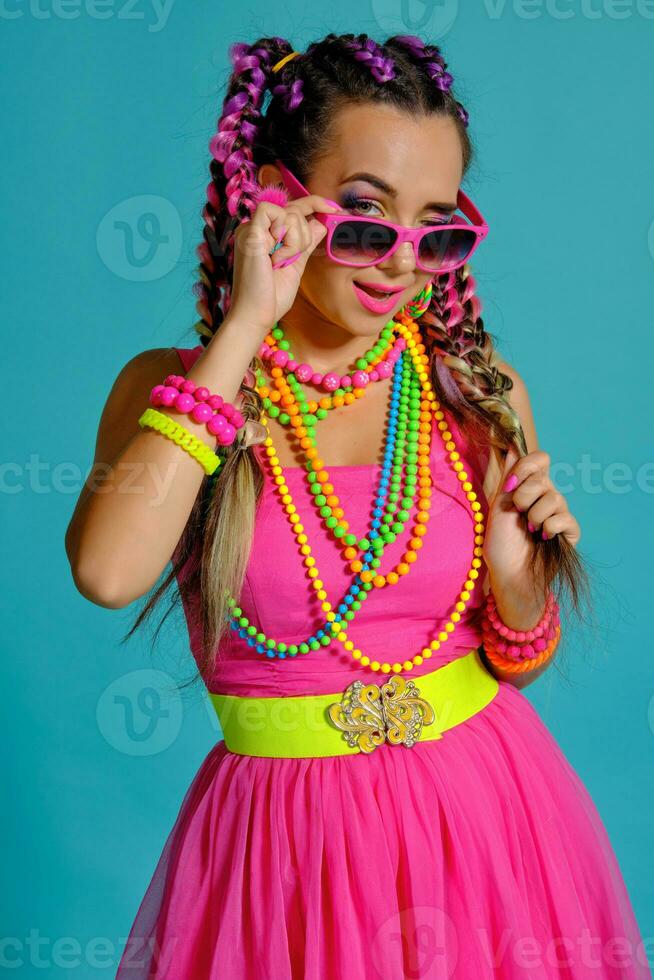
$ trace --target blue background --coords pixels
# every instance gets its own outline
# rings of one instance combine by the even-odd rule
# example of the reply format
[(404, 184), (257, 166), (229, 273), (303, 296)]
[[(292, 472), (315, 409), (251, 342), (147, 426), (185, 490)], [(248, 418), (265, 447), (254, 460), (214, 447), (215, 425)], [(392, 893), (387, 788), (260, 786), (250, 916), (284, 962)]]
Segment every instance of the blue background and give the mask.
[[(113, 976), (121, 948), (189, 782), (220, 733), (200, 694), (180, 700), (169, 689), (192, 669), (182, 619), (169, 620), (152, 659), (148, 631), (120, 646), (135, 610), (105, 610), (84, 600), (74, 588), (64, 549), (64, 533), (92, 458), (99, 414), (118, 370), (137, 352), (151, 347), (196, 345), (193, 286), (209, 162), (208, 143), (216, 128), (228, 74), (227, 45), (267, 34), (285, 35), (299, 49), (328, 32), (367, 31), (380, 41), (392, 33), (416, 33), (441, 44), (460, 99), (468, 109), (479, 160), (464, 185), (490, 222), (491, 234), (473, 263), (487, 328), (499, 338), (500, 351), (528, 383), (541, 446), (551, 454), (554, 477), (583, 529), (581, 547), (596, 585), (598, 627), (568, 637), (569, 682), (553, 669), (526, 692), (589, 789), (611, 836), (644, 938), (654, 937), (652, 752), (654, 729), (651, 605), (653, 457), (650, 418), (654, 232), (652, 101), (654, 10), (645, 3), (561, 0), (556, 4), (368, 2), (331, 2), (329, 18), (311, 14), (299, 0), (278, 4), (175, 3), (159, 14), (148, 4), (31, 4), (8, 0), (0, 16), (11, 95), (5, 107), (4, 364), (13, 399), (4, 405), (3, 534), (11, 557), (1, 568), (6, 627), (3, 634), (4, 826), (6, 887), (1, 892), (5, 960), (22, 962), (21, 976)], [(40, 936), (42, 967), (27, 942)], [(105, 942), (93, 967), (90, 942)], [(83, 947), (76, 962), (65, 936)], [(158, 225), (144, 223), (142, 214), (155, 214)]]

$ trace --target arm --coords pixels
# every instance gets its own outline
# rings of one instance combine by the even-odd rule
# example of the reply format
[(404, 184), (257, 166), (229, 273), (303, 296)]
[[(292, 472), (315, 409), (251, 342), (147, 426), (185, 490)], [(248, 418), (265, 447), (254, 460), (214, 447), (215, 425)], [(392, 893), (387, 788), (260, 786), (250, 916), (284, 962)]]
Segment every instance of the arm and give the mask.
[[(533, 599), (533, 590), (520, 594), (493, 587), (490, 574), (485, 577), (483, 585), (484, 596), (492, 588), (502, 620), (516, 629), (528, 629), (536, 624), (542, 615), (545, 607), (545, 595), (539, 600)], [(496, 367), (513, 380), (513, 387), (507, 394), (507, 399), (519, 416), (524, 433), (528, 452), (533, 452), (539, 448), (534, 419), (526, 384), (517, 371), (504, 361), (496, 360)], [(519, 688), (523, 688), (534, 682), (538, 677), (546, 671), (556, 657), (556, 653), (545, 663), (539, 667), (521, 674), (506, 672), (490, 663), (485, 656), (482, 646), (481, 650), (484, 663), (489, 671), (500, 680), (505, 680)], [(491, 499), (496, 491), (502, 469), (502, 463), (496, 452), (492, 451), (483, 486), (487, 498)]]
[[(65, 545), (76, 587), (90, 601), (108, 608), (122, 608), (142, 596), (156, 583), (179, 542), (206, 472), (198, 461), (157, 430), (139, 426), (138, 419), (149, 405), (150, 390), (170, 373), (183, 373), (177, 353), (170, 347), (141, 352), (124, 366), (113, 384), (100, 419), (93, 465), (80, 495), (66, 532)], [(233, 402), (259, 341), (252, 331), (228, 317), (186, 376)], [(194, 422), (191, 418), (160, 406), (158, 410), (170, 416), (206, 443), (214, 445), (204, 425)]]

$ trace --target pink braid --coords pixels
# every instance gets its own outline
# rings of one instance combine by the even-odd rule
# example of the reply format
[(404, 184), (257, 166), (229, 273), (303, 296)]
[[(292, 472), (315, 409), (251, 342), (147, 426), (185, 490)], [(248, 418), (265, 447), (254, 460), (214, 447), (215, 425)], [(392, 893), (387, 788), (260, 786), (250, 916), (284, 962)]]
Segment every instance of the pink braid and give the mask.
[(353, 51), (355, 60), (364, 63), (378, 83), (390, 81), (396, 77), (393, 59), (384, 54), (383, 49), (371, 38), (361, 33), (355, 39), (344, 42), (344, 46)]
[[(231, 94), (225, 100), (217, 131), (210, 141), (209, 147), (212, 158), (221, 165), (226, 181), (223, 200), (213, 178), (206, 186), (207, 201), (201, 213), (205, 224), (204, 242), (195, 250), (200, 261), (199, 272), (200, 281), (193, 286), (193, 292), (197, 296), (196, 309), (201, 318), (194, 326), (199, 333), (212, 337), (214, 327), (212, 311), (217, 299), (212, 290), (221, 285), (216, 279), (216, 266), (213, 255), (224, 254), (230, 232), (240, 219), (253, 210), (255, 203), (252, 196), (257, 188), (256, 177), (257, 168), (253, 161), (252, 144), (256, 136), (258, 123), (270, 73), (271, 53), (263, 47), (253, 47), (244, 43), (234, 43), (228, 51), (233, 68), (229, 87)], [(225, 227), (222, 246), (218, 240), (216, 218), (223, 206), (234, 220)], [(229, 289), (221, 268), (223, 314), (229, 310)], [(233, 252), (228, 247), (226, 257), (227, 269), (233, 264)], [(273, 38), (274, 43), (286, 44), (282, 38)]]

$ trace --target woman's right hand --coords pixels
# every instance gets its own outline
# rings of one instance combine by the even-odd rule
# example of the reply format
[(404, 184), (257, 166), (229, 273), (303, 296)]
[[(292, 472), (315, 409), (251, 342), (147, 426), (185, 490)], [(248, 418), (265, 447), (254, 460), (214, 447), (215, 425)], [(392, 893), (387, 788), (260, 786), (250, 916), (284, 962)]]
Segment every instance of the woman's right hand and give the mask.
[[(337, 213), (340, 209), (320, 195), (308, 195), (292, 201), (285, 208), (265, 200), (259, 202), (251, 219), (244, 219), (237, 227), (234, 234), (234, 254), (233, 277), (229, 315), (249, 324), (262, 338), (293, 305), (308, 258), (327, 233), (326, 226), (312, 215), (316, 212)], [(300, 256), (282, 270), (278, 268), (279, 264), (299, 252)], [(269, 254), (283, 234), (284, 243), (273, 255)]]

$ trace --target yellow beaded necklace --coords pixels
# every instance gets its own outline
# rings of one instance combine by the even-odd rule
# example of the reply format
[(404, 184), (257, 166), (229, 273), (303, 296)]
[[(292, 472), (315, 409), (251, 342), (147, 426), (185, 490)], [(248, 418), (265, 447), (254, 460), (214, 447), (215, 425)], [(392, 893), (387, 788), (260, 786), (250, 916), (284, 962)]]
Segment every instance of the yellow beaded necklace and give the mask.
[[(279, 461), (265, 416), (262, 418), (268, 434), (264, 444), (271, 468), (276, 490), (287, 513), (313, 588), (320, 602), (328, 623), (334, 624), (332, 634), (362, 666), (384, 673), (409, 671), (433, 655), (454, 631), (471, 597), (482, 563), (482, 549), (484, 537), (484, 521), (482, 509), (468, 477), (429, 378), (429, 361), (416, 324), (408, 318), (402, 317), (398, 323), (398, 329), (404, 336), (420, 382), (429, 421), (421, 416), (421, 430), (418, 442), (427, 449), (420, 455), (420, 477), (429, 483), (429, 495), (422, 496), (424, 512), (428, 517), (431, 482), (429, 459), (432, 414), (437, 420), (439, 430), (453, 467), (471, 504), (475, 525), (473, 557), (467, 576), (452, 613), (444, 628), (431, 643), (411, 659), (390, 663), (371, 660), (350, 640), (341, 623), (336, 623), (337, 617), (328, 598), (318, 568)], [(371, 571), (362, 573), (362, 580), (371, 581), (378, 587), (397, 583), (401, 575), (408, 573), (410, 566), (418, 557), (415, 548), (421, 545), (418, 538), (412, 552), (406, 551), (405, 560), (411, 554), (411, 560), (403, 562), (385, 576), (377, 576)], [(317, 452), (312, 446), (305, 456), (314, 460)], [(330, 486), (329, 475), (320, 459), (320, 468)], [(293, 395), (289, 388), (290, 398), (294, 403)], [(426, 484), (421, 483), (421, 489), (426, 489)]]

